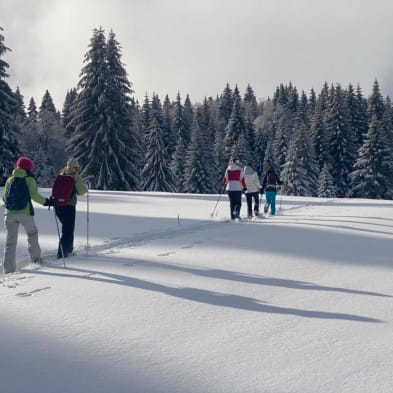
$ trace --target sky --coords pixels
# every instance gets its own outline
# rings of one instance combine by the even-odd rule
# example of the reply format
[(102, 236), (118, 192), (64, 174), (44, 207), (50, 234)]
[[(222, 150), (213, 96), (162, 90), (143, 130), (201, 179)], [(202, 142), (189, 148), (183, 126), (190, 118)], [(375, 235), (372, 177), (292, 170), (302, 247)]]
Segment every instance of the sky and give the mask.
[(101, 27), (107, 32), (113, 30), (122, 48), (122, 58), (137, 99), (142, 101), (145, 95), (158, 94), (162, 99), (167, 95), (174, 100), (178, 91), (184, 97), (189, 94), (192, 102), (200, 102), (205, 97), (221, 94), (227, 82), (233, 87), (237, 84), (242, 94), (251, 84), (258, 99), (270, 97), (279, 84), (292, 82), (298, 89), (308, 91), (313, 87), (318, 93), (324, 82), (360, 85), (365, 95), (369, 94), (373, 81), (379, 79), (383, 95), (393, 95), (393, 26), (391, 19), (393, 12), (393, 2), (389, 0), (214, 0), (67, 0), (0, 0), (0, 13), (5, 43), (11, 50), (3, 57), (10, 65), (8, 82), (14, 90), (18, 85), (27, 105), (32, 95), (39, 105), (47, 88), (50, 92), (58, 109), (62, 108), (67, 90), (77, 86), (93, 29)]
[[(38, 268), (28, 264), (26, 236), (21, 228), (16, 256), (21, 271), (0, 278), (0, 377), (2, 393), (325, 393), (391, 393), (393, 389), (393, 318), (392, 267), (393, 210), (391, 201), (341, 198), (331, 199), (286, 196), (278, 197), (279, 214), (237, 223), (229, 221), (229, 203), (226, 194), (214, 209), (218, 195), (178, 194), (151, 192), (91, 191), (89, 195), (89, 222), (87, 216), (86, 196), (78, 197), (74, 246), (77, 255), (63, 261), (54, 259), (58, 241), (53, 212), (36, 204), (35, 215), (45, 265)], [(4, 225), (0, 224), (0, 251), (4, 245)], [(247, 215), (244, 197), (241, 216)], [(50, 189), (39, 189), (43, 195), (48, 195)]]

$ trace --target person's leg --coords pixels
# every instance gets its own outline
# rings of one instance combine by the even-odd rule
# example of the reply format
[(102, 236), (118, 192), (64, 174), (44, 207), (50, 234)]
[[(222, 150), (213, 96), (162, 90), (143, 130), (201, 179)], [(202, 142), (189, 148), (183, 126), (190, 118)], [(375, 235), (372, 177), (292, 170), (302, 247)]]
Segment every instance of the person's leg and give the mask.
[(61, 241), (65, 258), (71, 255), (73, 251), (74, 234), (75, 224), (75, 219), (76, 211), (75, 206), (68, 205), (64, 207), (64, 213), (62, 219), (63, 219), (62, 224), (62, 236)]
[(234, 195), (234, 214), (236, 218), (240, 218), (240, 214), (242, 198), (242, 191), (233, 191)]
[(247, 211), (248, 217), (251, 217), (252, 215), (252, 197), (253, 193), (246, 193), (245, 196), (246, 194), (247, 207)]
[(19, 225), (19, 221), (16, 219), (15, 214), (7, 214), (4, 218), (4, 222), (6, 230), (6, 239), (4, 251), (3, 264), (3, 269), (5, 274), (12, 273), (16, 271), (16, 249), (18, 234)]
[(254, 205), (254, 213), (255, 215), (259, 215), (259, 194), (260, 193), (257, 192), (253, 193)]
[(34, 216), (26, 215), (20, 215), (20, 222), (23, 226), (26, 232), (28, 239), (27, 238), (28, 244), (28, 250), (31, 261), (41, 263), (41, 250), (38, 239), (38, 230), (35, 223)]
[(271, 207), (273, 200), (273, 195), (274, 191), (266, 191), (265, 194), (266, 199), (266, 203), (264, 208), (264, 212), (267, 213), (269, 208), (270, 205)]
[(275, 215), (276, 211), (276, 196), (277, 192), (276, 191), (272, 191), (271, 202), (271, 215)]
[(233, 191), (228, 191), (228, 195), (230, 204), (230, 215), (231, 219), (233, 219), (235, 218), (234, 209), (235, 208), (234, 197)]

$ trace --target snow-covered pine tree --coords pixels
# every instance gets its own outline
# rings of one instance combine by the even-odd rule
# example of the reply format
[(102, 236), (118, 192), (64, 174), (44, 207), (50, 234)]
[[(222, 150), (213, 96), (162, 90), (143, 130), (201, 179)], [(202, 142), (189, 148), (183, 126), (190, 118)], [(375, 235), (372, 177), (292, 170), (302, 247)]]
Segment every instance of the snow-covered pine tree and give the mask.
[(9, 65), (4, 61), (1, 58), (9, 49), (4, 45), (4, 37), (2, 34), (3, 29), (0, 27), (0, 108), (0, 185), (4, 184), (6, 179), (11, 173), (17, 159), (19, 152), (18, 140), (17, 140), (16, 136), (19, 132), (18, 128), (15, 122), (15, 112), (18, 106), (18, 101), (16, 97), (5, 80), (8, 76), (6, 71)]
[(185, 139), (187, 146), (188, 146), (191, 140), (192, 126), (193, 125), (194, 113), (193, 104), (192, 106), (191, 100), (188, 94), (187, 94), (185, 99), (184, 102), (183, 109), (184, 107), (183, 114), (185, 129), (185, 134), (184, 132)]
[(334, 185), (333, 178), (330, 172), (327, 164), (325, 163), (322, 168), (319, 175), (318, 181), (317, 196), (323, 198), (332, 198), (336, 197), (336, 193), (337, 193), (336, 189)]
[(329, 148), (329, 157), (330, 161), (328, 164), (332, 174), (338, 197), (343, 197), (347, 196), (350, 189), (350, 179), (349, 175), (352, 171), (356, 156), (356, 137), (352, 128), (350, 115), (345, 97), (344, 92), (338, 83), (335, 87), (331, 86), (331, 93), (329, 105), (326, 112), (325, 123), (327, 140)]
[(119, 190), (134, 190), (138, 188), (140, 179), (137, 162), (141, 160), (139, 137), (135, 119), (132, 118), (132, 114), (129, 94), (133, 92), (121, 59), (120, 46), (112, 31), (106, 43), (104, 30), (100, 28), (93, 31), (88, 51), (85, 56), (85, 62), (78, 85), (78, 97), (75, 103), (70, 126), (75, 128), (74, 133), (67, 146), (67, 151), (81, 163), (81, 175), (89, 179), (93, 188)]
[(233, 93), (230, 87), (229, 83), (227, 83), (222, 94), (221, 95), (219, 101), (219, 112), (224, 124), (224, 129), (225, 127), (229, 121), (231, 116), (234, 103), (233, 100)]
[(380, 91), (379, 83), (376, 79), (373, 84), (372, 91), (372, 92), (368, 99), (368, 112), (371, 120), (372, 116), (376, 116), (377, 120), (382, 120), (384, 114), (385, 108), (384, 100)]
[(249, 116), (252, 121), (254, 121), (259, 114), (259, 109), (257, 100), (254, 91), (251, 86), (252, 85), (248, 84), (245, 92), (243, 101), (244, 103), (245, 109), (245, 113)]
[(392, 152), (387, 141), (382, 119), (380, 121), (375, 112), (371, 119), (369, 129), (363, 144), (359, 150), (359, 156), (354, 166), (354, 171), (350, 174), (352, 187), (350, 193), (350, 197), (357, 197), (375, 199), (392, 198), (391, 179), (389, 175), (393, 171), (392, 158)]
[(167, 94), (164, 100), (162, 109), (162, 113), (163, 125), (162, 124), (163, 132), (163, 140), (168, 152), (168, 155), (171, 159), (176, 148), (176, 136), (173, 130), (172, 121), (173, 104), (171, 102)]
[(63, 126), (65, 129), (65, 137), (67, 138), (71, 137), (74, 131), (74, 127), (71, 127), (70, 123), (72, 118), (72, 114), (73, 106), (76, 101), (77, 97), (77, 92), (76, 88), (73, 88), (68, 91), (67, 91), (63, 107), (62, 114), (62, 122)]
[(25, 122), (27, 117), (25, 109), (24, 98), (20, 91), (19, 87), (17, 87), (15, 94), (15, 95), (17, 102), (17, 106), (15, 110), (14, 116), (15, 122), (19, 129), (22, 128)]
[(212, 193), (216, 192), (216, 186), (211, 167), (209, 164), (213, 159), (212, 153), (210, 147), (206, 145), (207, 141), (207, 135), (201, 128), (202, 116), (200, 108), (195, 112), (192, 130), (191, 142), (188, 149), (185, 172), (185, 183), (186, 191), (190, 193)]
[(355, 131), (357, 135), (358, 146), (360, 147), (363, 143), (365, 137), (368, 131), (369, 119), (367, 108), (367, 99), (363, 97), (363, 96), (359, 83), (356, 90), (356, 102), (353, 121), (354, 123)]
[(224, 143), (225, 155), (229, 158), (233, 152), (233, 148), (237, 143), (241, 135), (245, 133), (245, 123), (241, 99), (238, 95), (234, 102), (230, 119), (225, 130)]
[(311, 142), (310, 133), (306, 123), (300, 120), (297, 125), (291, 142), (289, 146), (287, 158), (281, 173), (281, 179), (283, 182), (283, 193), (288, 195), (303, 196), (312, 196), (316, 195), (317, 180), (318, 172), (318, 165), (315, 159), (313, 148)]
[(165, 148), (162, 136), (162, 130), (157, 117), (153, 115), (151, 118), (146, 140), (147, 145), (146, 148), (145, 165), (142, 172), (142, 189), (146, 191), (155, 191), (174, 192), (176, 191), (175, 180), (171, 169), (168, 164), (169, 160), (166, 148)]
[[(48, 90), (45, 91), (38, 114), (38, 121), (37, 125), (38, 127), (39, 143), (41, 146), (47, 159), (46, 165), (51, 166), (54, 173), (58, 172), (63, 167), (66, 160), (65, 147), (66, 140), (64, 136), (65, 132), (60, 118), (54, 104), (51, 96)], [(33, 151), (36, 151), (40, 147), (36, 145)]]

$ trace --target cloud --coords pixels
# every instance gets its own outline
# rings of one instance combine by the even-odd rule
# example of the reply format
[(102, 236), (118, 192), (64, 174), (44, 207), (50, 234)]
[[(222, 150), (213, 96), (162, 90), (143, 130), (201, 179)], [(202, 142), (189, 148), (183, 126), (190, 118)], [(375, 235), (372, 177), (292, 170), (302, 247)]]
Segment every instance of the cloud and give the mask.
[(137, 98), (142, 101), (145, 94), (157, 93), (163, 98), (167, 94), (173, 99), (179, 90), (183, 97), (188, 93), (193, 101), (201, 101), (206, 96), (214, 96), (221, 93), (227, 82), (244, 90), (249, 82), (259, 98), (272, 95), (276, 86), (290, 81), (300, 89), (308, 91), (313, 87), (318, 91), (324, 82), (360, 85), (365, 93), (369, 92), (374, 79), (378, 78), (384, 93), (389, 94), (393, 88), (391, 39), (393, 26), (390, 20), (393, 9), (391, 0), (278, 0), (273, 2), (265, 0), (198, 0), (115, 0), (111, 2), (100, 0), (2, 0), (0, 13), (5, 16), (3, 26), (6, 43), (12, 50), (5, 59), (10, 65), (11, 87), (19, 86), (27, 101), (32, 94), (39, 105), (46, 88), (50, 91), (58, 108), (62, 107), (66, 91), (76, 86), (93, 29), (101, 26), (108, 32), (113, 29), (122, 47), (123, 58)]

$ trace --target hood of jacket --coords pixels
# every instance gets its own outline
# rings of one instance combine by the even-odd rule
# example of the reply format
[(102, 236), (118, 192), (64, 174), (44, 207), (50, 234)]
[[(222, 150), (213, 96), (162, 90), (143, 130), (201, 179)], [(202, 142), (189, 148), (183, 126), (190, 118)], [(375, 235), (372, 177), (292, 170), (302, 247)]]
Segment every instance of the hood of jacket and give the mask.
[(247, 175), (253, 175), (251, 174), (255, 173), (255, 171), (252, 167), (248, 166), (247, 165), (244, 169), (244, 173)]
[(26, 170), (25, 169), (17, 168), (13, 170), (12, 175), (12, 176), (20, 178), (24, 178), (24, 177), (28, 176), (28, 174)]

